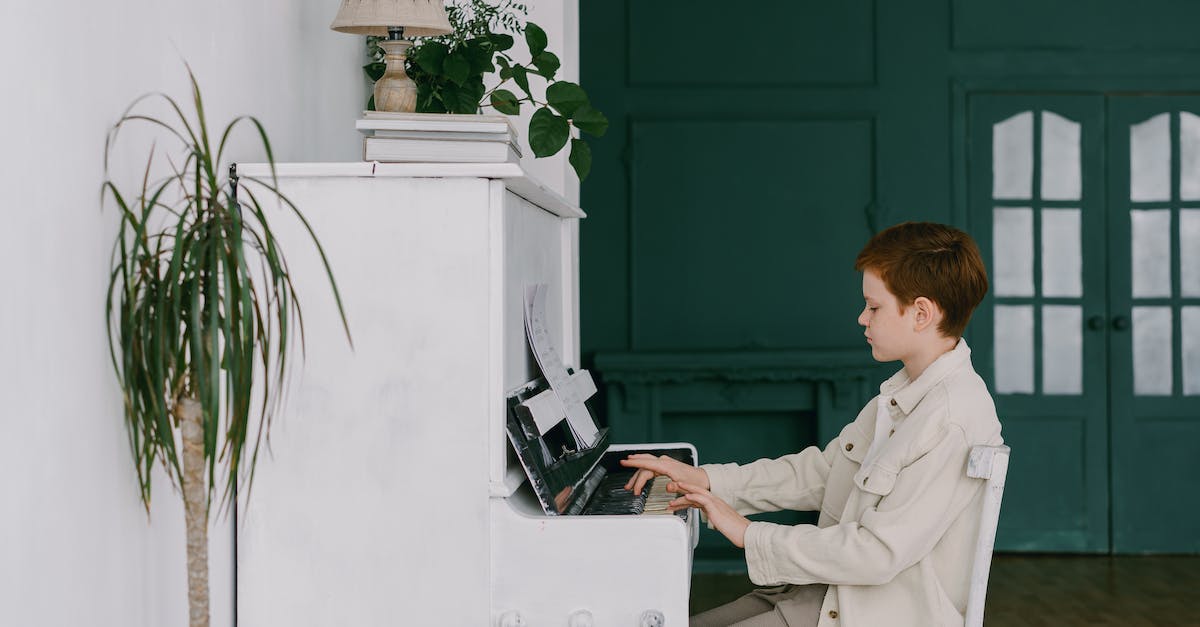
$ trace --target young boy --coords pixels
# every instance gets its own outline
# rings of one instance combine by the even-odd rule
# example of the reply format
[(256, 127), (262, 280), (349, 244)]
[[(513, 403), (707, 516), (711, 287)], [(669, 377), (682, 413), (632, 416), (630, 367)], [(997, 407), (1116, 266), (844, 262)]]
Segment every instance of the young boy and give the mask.
[[(710, 525), (745, 551), (750, 581), (766, 586), (731, 603), (692, 618), (692, 626), (776, 626), (919, 627), (963, 625), (974, 543), (978, 529), (983, 481), (966, 477), (966, 462), (972, 445), (1003, 443), (991, 396), (970, 363), (970, 350), (961, 338), (970, 316), (987, 291), (986, 272), (976, 244), (966, 233), (946, 225), (904, 222), (876, 234), (859, 254), (854, 267), (863, 273), (864, 309), (858, 318), (876, 361), (901, 361), (904, 367), (880, 386), (880, 393), (823, 450), (814, 447), (777, 459), (762, 459), (746, 465), (714, 464), (691, 467), (671, 459), (639, 454), (621, 462), (640, 469), (627, 486), (636, 490), (656, 474), (672, 478), (667, 490), (683, 494), (670, 504), (672, 508), (699, 507)], [(748, 520), (743, 514), (783, 510), (820, 511), (818, 524), (788, 526)]]

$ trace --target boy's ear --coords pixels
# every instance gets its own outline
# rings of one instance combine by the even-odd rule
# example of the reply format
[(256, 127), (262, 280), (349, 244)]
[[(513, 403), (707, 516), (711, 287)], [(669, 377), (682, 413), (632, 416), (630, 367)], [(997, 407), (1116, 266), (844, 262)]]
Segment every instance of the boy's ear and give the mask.
[(921, 332), (932, 325), (936, 327), (942, 316), (942, 312), (935, 302), (925, 296), (921, 296), (916, 298), (911, 306), (914, 310), (914, 331)]

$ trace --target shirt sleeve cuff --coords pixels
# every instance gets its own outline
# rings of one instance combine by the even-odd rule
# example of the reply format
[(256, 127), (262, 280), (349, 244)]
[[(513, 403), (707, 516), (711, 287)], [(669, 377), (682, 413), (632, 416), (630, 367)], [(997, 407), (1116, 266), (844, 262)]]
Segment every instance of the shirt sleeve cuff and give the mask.
[(725, 464), (705, 464), (700, 466), (707, 474), (709, 482), (709, 492), (732, 506), (734, 505), (736, 473), (739, 467), (735, 462)]
[(758, 521), (752, 521), (747, 528), (744, 536), (745, 556), (749, 578), (755, 585), (775, 585), (780, 583), (770, 563), (773, 553), (770, 548), (772, 533), (780, 526), (773, 523)]

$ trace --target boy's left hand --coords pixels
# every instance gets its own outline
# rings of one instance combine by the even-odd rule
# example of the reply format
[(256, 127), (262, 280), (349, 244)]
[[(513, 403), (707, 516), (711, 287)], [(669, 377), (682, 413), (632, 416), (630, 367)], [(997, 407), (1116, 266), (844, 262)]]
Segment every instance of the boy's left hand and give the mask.
[(690, 507), (701, 509), (707, 517), (710, 524), (739, 548), (744, 548), (744, 537), (750, 521), (735, 510), (728, 504), (705, 489), (692, 484), (672, 481), (666, 487), (666, 491), (679, 493), (683, 495), (671, 501), (668, 506), (671, 512)]

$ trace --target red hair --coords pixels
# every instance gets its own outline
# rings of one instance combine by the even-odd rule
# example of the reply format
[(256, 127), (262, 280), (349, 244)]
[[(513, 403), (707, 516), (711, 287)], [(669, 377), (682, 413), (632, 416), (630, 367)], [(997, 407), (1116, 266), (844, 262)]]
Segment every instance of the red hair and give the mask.
[(855, 269), (861, 272), (871, 270), (877, 274), (891, 293), (897, 297), (902, 311), (919, 297), (924, 296), (937, 304), (945, 314), (937, 329), (946, 337), (961, 337), (973, 311), (983, 299), (988, 289), (986, 270), (979, 250), (973, 239), (963, 231), (946, 225), (926, 222), (906, 222), (885, 229), (873, 236), (856, 258)]

